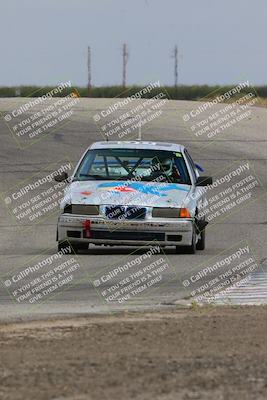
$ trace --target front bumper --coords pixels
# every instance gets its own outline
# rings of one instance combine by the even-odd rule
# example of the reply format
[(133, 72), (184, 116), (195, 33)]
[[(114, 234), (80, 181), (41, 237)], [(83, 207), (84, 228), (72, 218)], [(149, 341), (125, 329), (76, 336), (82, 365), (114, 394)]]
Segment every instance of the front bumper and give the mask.
[[(58, 221), (58, 240), (63, 241), (67, 239), (73, 243), (92, 243), (98, 245), (127, 245), (140, 246), (145, 244), (154, 240), (158, 241), (162, 246), (187, 245), (191, 245), (193, 230), (193, 219), (170, 219), (154, 218), (151, 220), (133, 220), (129, 221), (107, 220), (102, 217), (67, 214), (61, 214)], [(86, 237), (86, 233), (83, 224), (86, 220), (90, 220), (90, 238)]]

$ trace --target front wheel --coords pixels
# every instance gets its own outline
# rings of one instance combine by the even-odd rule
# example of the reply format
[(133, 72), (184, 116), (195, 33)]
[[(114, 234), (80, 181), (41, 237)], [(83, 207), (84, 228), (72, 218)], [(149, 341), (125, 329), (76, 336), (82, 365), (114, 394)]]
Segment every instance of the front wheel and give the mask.
[(191, 245), (187, 246), (176, 246), (176, 253), (179, 254), (195, 254), (196, 252), (196, 233), (195, 228), (194, 226), (192, 236), (192, 240)]
[(200, 238), (197, 243), (196, 245), (196, 249), (199, 250), (204, 250), (205, 248), (205, 229), (203, 229), (200, 234)]

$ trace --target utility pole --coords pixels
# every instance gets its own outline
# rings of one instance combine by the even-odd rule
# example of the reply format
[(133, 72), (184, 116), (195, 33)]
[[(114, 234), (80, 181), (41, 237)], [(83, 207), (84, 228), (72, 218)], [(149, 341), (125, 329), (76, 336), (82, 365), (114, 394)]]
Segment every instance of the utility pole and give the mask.
[(125, 44), (124, 42), (123, 47), (123, 54), (122, 52), (123, 58), (123, 74), (122, 85), (124, 89), (126, 86), (127, 69), (127, 66), (129, 55), (126, 42)]
[(175, 45), (173, 57), (174, 59), (174, 85), (176, 89), (178, 85), (178, 47), (179, 46)]
[(91, 69), (91, 49), (89, 45), (88, 47), (88, 55), (87, 59), (88, 75), (88, 97), (91, 97), (92, 82)]

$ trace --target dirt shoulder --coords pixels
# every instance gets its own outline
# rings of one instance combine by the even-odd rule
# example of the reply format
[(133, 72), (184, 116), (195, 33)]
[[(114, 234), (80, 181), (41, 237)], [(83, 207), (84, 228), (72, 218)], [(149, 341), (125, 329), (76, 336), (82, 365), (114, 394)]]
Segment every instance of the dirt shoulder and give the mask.
[(267, 399), (267, 307), (206, 307), (193, 309), (181, 309), (157, 313), (118, 314), (111, 316), (91, 316), (85, 317), (0, 325), (0, 399), (78, 399), (119, 399), (160, 399), (164, 400), (195, 399)]

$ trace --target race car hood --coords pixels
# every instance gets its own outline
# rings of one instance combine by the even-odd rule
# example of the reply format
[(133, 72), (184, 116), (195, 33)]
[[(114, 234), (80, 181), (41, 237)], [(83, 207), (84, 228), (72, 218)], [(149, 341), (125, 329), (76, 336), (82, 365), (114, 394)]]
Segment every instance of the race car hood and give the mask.
[(182, 207), (191, 187), (188, 185), (172, 183), (143, 182), (117, 181), (73, 181), (66, 190), (64, 200), (61, 206), (63, 207), (67, 204), (113, 205), (126, 205), (154, 207)]

